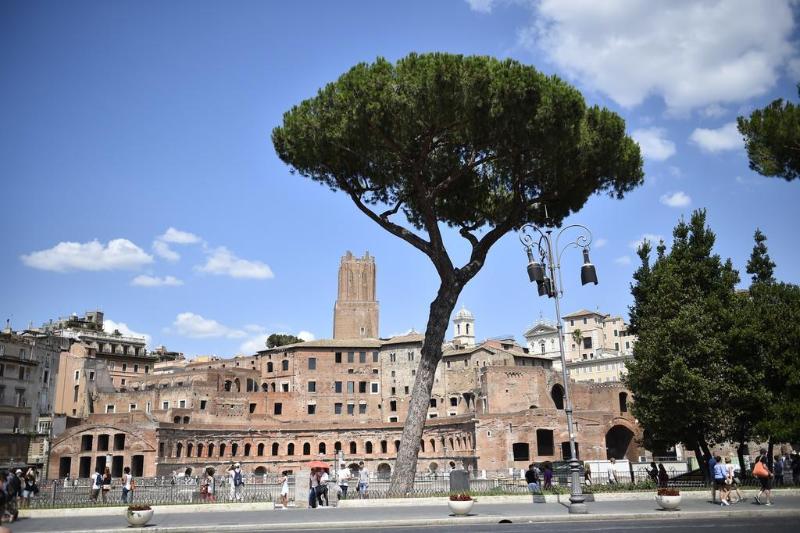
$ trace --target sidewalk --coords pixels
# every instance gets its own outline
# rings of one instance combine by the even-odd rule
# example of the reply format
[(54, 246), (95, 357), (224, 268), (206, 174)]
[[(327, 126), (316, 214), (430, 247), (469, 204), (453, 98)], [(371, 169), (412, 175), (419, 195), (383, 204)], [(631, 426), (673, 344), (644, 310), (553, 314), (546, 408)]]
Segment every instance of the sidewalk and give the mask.
[[(425, 505), (419, 505), (420, 500), (405, 500), (405, 506), (384, 500), (388, 505), (358, 505), (358, 500), (349, 500), (340, 508), (274, 510), (265, 504), (222, 504), (213, 506), (213, 512), (200, 513), (187, 510), (185, 506), (155, 507), (155, 515), (147, 530), (154, 532), (185, 533), (211, 531), (219, 532), (270, 531), (301, 529), (318, 529), (321, 522), (328, 528), (365, 528), (381, 526), (406, 526), (495, 524), (505, 519), (515, 523), (602, 520), (650, 520), (666, 518), (705, 518), (800, 517), (800, 496), (794, 490), (792, 495), (782, 491), (775, 498), (775, 506), (769, 507), (756, 505), (750, 497), (747, 502), (726, 507), (710, 504), (708, 493), (686, 493), (679, 511), (669, 512), (660, 510), (653, 500), (653, 494), (641, 493), (626, 499), (607, 499), (588, 504), (589, 515), (569, 515), (566, 505), (568, 496), (561, 496), (562, 502), (532, 503), (528, 501), (494, 502), (492, 498), (479, 498), (470, 517), (451, 517), (445, 499), (425, 499)], [(129, 532), (122, 507), (102, 510), (115, 514), (99, 516), (75, 516), (77, 510), (71, 510), (61, 517), (33, 516), (13, 524), (14, 533), (64, 532), (69, 533), (106, 533)], [(247, 506), (260, 505), (262, 510), (245, 510)]]

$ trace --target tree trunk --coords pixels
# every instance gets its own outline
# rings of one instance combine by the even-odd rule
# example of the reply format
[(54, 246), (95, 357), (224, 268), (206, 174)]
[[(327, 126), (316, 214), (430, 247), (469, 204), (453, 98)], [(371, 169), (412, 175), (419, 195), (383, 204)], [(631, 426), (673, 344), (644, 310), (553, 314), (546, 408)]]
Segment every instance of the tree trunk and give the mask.
[(771, 473), (773, 470), (773, 458), (774, 442), (771, 435), (768, 441), (767, 456), (767, 465)]
[(431, 304), (429, 317), (419, 365), (409, 404), (401, 441), (388, 494), (397, 495), (406, 495), (412, 492), (421, 440), (427, 415), (436, 370), (442, 356), (442, 347), (449, 320), (463, 286), (458, 280), (452, 279), (442, 281), (436, 297)]
[(740, 471), (740, 475), (743, 476), (745, 475), (744, 449), (745, 443), (745, 438), (743, 434), (740, 441), (740, 444), (737, 449), (737, 454), (739, 462)]
[(712, 456), (708, 445), (703, 437), (698, 439), (698, 443), (699, 447), (702, 451), (703, 457), (703, 462), (702, 466), (704, 478), (709, 483), (713, 483), (713, 474), (709, 470), (709, 463)]

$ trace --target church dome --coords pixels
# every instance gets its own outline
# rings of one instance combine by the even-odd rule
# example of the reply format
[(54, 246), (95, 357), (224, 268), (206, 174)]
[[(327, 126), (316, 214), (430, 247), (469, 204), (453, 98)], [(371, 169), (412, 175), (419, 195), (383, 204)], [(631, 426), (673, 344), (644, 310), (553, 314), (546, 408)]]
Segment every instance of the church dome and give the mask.
[(470, 311), (463, 307), (462, 308), (457, 314), (456, 313), (455, 320), (474, 320), (474, 316), (473, 315)]

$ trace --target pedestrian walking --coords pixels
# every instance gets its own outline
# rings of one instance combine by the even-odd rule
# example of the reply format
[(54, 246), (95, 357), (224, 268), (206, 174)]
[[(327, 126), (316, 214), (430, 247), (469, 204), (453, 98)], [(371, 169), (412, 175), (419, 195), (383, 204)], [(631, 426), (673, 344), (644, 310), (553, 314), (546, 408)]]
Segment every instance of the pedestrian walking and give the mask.
[(610, 460), (610, 463), (608, 467), (608, 483), (613, 485), (617, 484), (616, 461), (616, 459), (612, 457)]
[(663, 463), (659, 463), (658, 468), (658, 485), (662, 488), (666, 488), (668, 484), (669, 480), (669, 476)]
[[(737, 465), (733, 463), (732, 459), (726, 456), (725, 461), (726, 470), (727, 470), (726, 482), (728, 490), (728, 501), (731, 503), (738, 503), (745, 500), (739, 488), (739, 475), (741, 471)], [(733, 492), (736, 492), (737, 498), (735, 501), (731, 498)]]
[(591, 470), (590, 463), (586, 462), (584, 464), (584, 482), (587, 486), (592, 484)]
[(728, 489), (726, 484), (727, 470), (720, 456), (715, 457), (714, 478), (715, 489), (719, 492), (720, 504), (722, 506), (726, 506), (730, 505), (727, 494)]
[(127, 466), (123, 469), (122, 486), (122, 502), (128, 504), (132, 503), (134, 483), (130, 468), (131, 467)]
[(651, 468), (647, 470), (648, 474), (648, 475), (653, 482), (657, 485), (658, 483), (658, 477), (659, 471), (656, 463), (654, 461), (650, 464)]
[(716, 458), (712, 455), (709, 459), (708, 463), (709, 477), (710, 482), (711, 486), (712, 504), (716, 503), (716, 494), (717, 488), (714, 480), (715, 478), (715, 474)]
[(308, 501), (309, 507), (313, 508), (317, 508), (316, 488), (319, 482), (319, 478), (317, 472), (317, 468), (312, 468), (310, 472), (309, 479), (309, 488)]
[(288, 506), (289, 481), (288, 476), (288, 472), (284, 471), (282, 474), (280, 495), (282, 505), (282, 509), (286, 510)]
[(773, 465), (774, 479), (774, 483), (776, 487), (782, 487), (784, 484), (784, 461), (783, 457), (779, 455), (775, 455)]
[(110, 492), (112, 485), (112, 478), (110, 468), (106, 465), (102, 479), (102, 489), (101, 494), (103, 503), (107, 503), (107, 496)]
[(212, 468), (209, 467), (204, 470), (200, 483), (200, 491), (201, 501), (208, 502), (214, 501), (215, 481), (213, 474), (214, 472)]
[(35, 471), (33, 468), (29, 468), (24, 477), (21, 484), (22, 487), (21, 500), (22, 507), (29, 507), (31, 497), (39, 492)]
[(755, 498), (757, 503), (762, 504), (762, 498), (767, 506), (773, 505), (771, 493), (773, 473), (768, 469), (767, 458), (766, 454), (763, 454), (753, 468), (753, 475), (759, 479), (761, 487), (759, 493)]
[(543, 475), (544, 481), (543, 490), (552, 490), (552, 481), (553, 473), (552, 464), (548, 461), (543, 464)]
[(90, 498), (95, 504), (101, 491), (103, 483), (103, 476), (96, 470), (93, 477), (93, 482), (91, 487)]
[(363, 461), (359, 461), (358, 484), (357, 489), (359, 496), (359, 498), (364, 499), (368, 497), (369, 479), (369, 472), (365, 465)]
[(351, 475), (349, 468), (344, 468), (338, 471), (338, 484), (341, 490), (341, 499), (346, 499), (349, 486), (349, 479)]
[(528, 468), (525, 472), (525, 478), (528, 485), (529, 490), (532, 495), (540, 494), (541, 492), (540, 480), (539, 475), (535, 468), (535, 464), (531, 463)]
[[(320, 468), (318, 471), (318, 480), (317, 491), (316, 493), (319, 506), (329, 506), (328, 493), (328, 488), (329, 476), (326, 470)], [(324, 504), (322, 503), (324, 498)]]
[(229, 481), (230, 485), (229, 490), (229, 500), (242, 501), (242, 492), (244, 484), (245, 484), (240, 463), (236, 462), (229, 471)]

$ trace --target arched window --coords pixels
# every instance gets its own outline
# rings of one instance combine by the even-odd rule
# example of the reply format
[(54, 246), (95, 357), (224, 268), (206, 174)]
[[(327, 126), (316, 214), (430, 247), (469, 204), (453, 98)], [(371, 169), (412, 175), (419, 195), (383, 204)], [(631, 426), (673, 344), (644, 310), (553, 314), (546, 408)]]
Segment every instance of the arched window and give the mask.
[(424, 453), (425, 451), (425, 443), (424, 439), (420, 441), (420, 451)]
[(181, 421), (181, 417), (179, 416), (175, 416), (173, 420), (173, 421), (175, 424), (179, 424)]
[(341, 450), (342, 448), (342, 446), (341, 442), (337, 441), (334, 445), (334, 450), (337, 452)]
[(214, 445), (213, 443), (209, 443), (208, 448), (208, 457), (212, 457), (214, 452)]
[(451, 436), (449, 439), (450, 450), (454, 450), (455, 448), (454, 444), (454, 440)]
[(264, 382), (263, 384), (262, 382), (261, 388), (262, 392), (268, 392), (269, 387), (268, 383)]
[(289, 443), (287, 447), (287, 455), (292, 456), (294, 455), (294, 447), (295, 449), (294, 443)]
[(193, 444), (192, 443), (188, 443), (187, 445), (187, 449), (186, 456), (188, 457), (192, 457), (193, 448)]
[(465, 323), (466, 335), (468, 335), (470, 334), (470, 325), (468, 322), (466, 325)]
[(436, 450), (435, 444), (435, 440), (434, 439), (430, 439), (431, 452), (435, 452)]
[(184, 424), (188, 424), (190, 421), (190, 417), (188, 416), (184, 416), (182, 421)]
[(318, 453), (321, 454), (325, 454), (326, 452), (326, 445), (324, 442), (320, 442), (318, 448)]
[(203, 451), (203, 444), (201, 443), (200, 442), (197, 446), (197, 457), (202, 457)]
[(620, 412), (624, 412), (623, 413), (628, 411), (627, 401), (628, 395), (626, 392), (623, 392), (619, 393), (619, 404)]
[(394, 442), (395, 452), (398, 452), (400, 447), (400, 440), (395, 440)]
[(219, 447), (219, 457), (225, 457), (226, 445), (225, 443), (221, 443)]
[(244, 447), (244, 456), (250, 456), (251, 450), (251, 444), (247, 443)]
[(254, 474), (259, 475), (266, 475), (267, 472), (266, 467), (262, 466), (258, 466), (254, 471)]
[(232, 381), (230, 380), (226, 380), (224, 383), (224, 390), (227, 392), (231, 391), (232, 383)]
[(385, 454), (388, 453), (388, 448), (387, 441), (385, 440), (381, 440), (380, 443), (381, 453)]
[(275, 382), (272, 382), (271, 384), (271, 388), (272, 392), (275, 392), (276, 390), (276, 386)]
[(282, 370), (284, 371), (288, 371), (289, 369), (289, 362), (287, 359), (283, 359), (285, 360), (282, 360)]
[(307, 442), (303, 444), (303, 455), (310, 455), (311, 451), (311, 448), (310, 443)]
[(372, 442), (368, 441), (365, 444), (365, 453), (368, 454), (372, 454), (373, 452), (373, 446)]
[(356, 454), (357, 452), (357, 445), (355, 441), (351, 441), (349, 445), (350, 452), (348, 453), (352, 454)]
[(231, 456), (234, 457), (237, 455), (238, 451), (238, 443), (232, 443), (231, 448)]
[(559, 384), (555, 384), (552, 388), (551, 393), (551, 397), (557, 410), (564, 410), (564, 391), (563, 387)]
[(263, 456), (264, 454), (264, 445), (263, 443), (259, 443), (257, 449), (257, 455), (259, 456)]
[(183, 444), (179, 442), (176, 446), (176, 457), (179, 458), (180, 458), (182, 454)]
[(279, 444), (277, 443), (273, 443), (271, 449), (271, 455), (273, 456), (277, 456), (279, 453)]
[(272, 362), (268, 362), (267, 365), (267, 372), (271, 372), (270, 373), (274, 371), (274, 366)]

